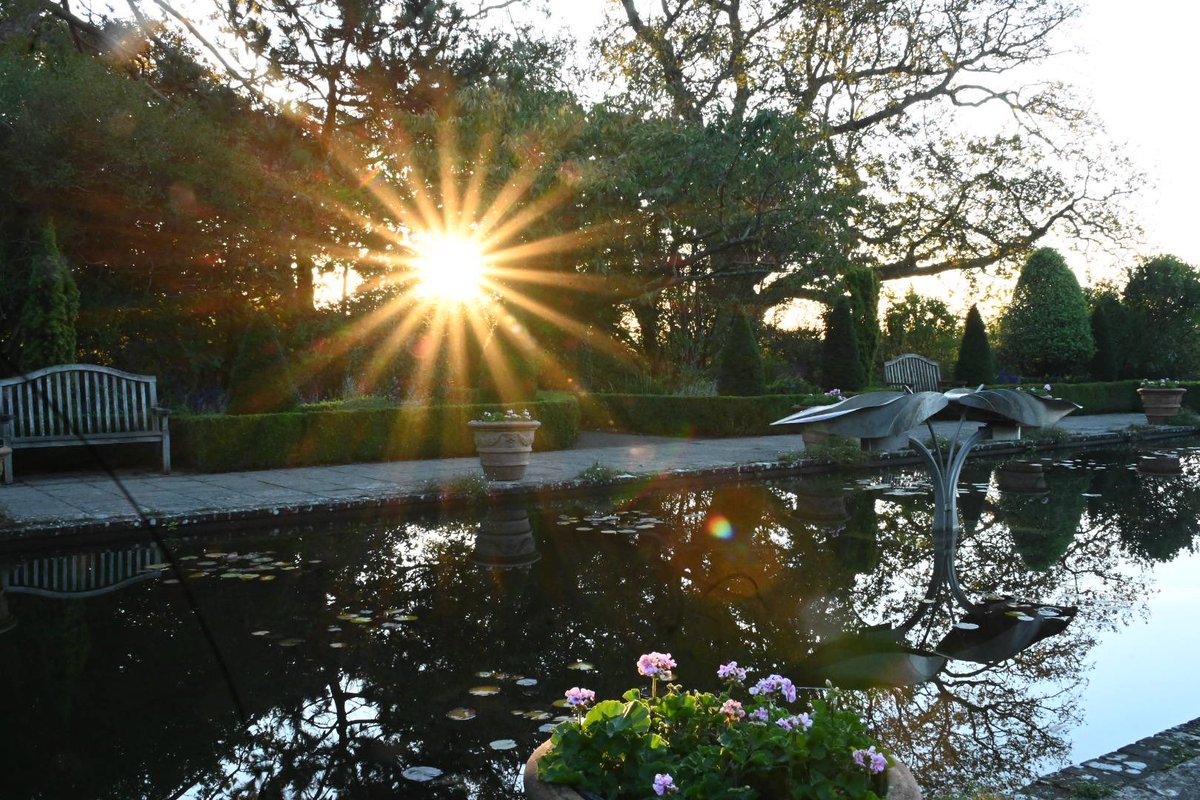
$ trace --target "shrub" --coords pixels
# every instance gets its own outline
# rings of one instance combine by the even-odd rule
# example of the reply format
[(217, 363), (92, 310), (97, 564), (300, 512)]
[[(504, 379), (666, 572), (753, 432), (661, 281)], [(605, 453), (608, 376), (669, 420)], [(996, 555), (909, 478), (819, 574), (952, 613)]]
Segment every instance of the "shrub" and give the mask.
[(705, 397), (666, 395), (594, 394), (579, 398), (583, 429), (608, 430), (666, 436), (734, 436), (784, 434), (797, 431), (783, 427), (771, 427), (770, 423), (791, 414), (795, 405), (827, 405), (831, 399), (822, 395), (766, 395), (758, 397)]
[[(447, 405), (443, 406), (403, 406), (394, 408), (335, 411), (300, 411), (267, 414), (181, 416), (172, 420), (174, 458), (179, 464), (209, 472), (345, 463), (471, 456), (475, 453), (473, 439), (466, 422), (497, 406)], [(578, 435), (580, 415), (575, 397), (564, 393), (546, 393), (537, 402), (528, 404), (535, 418), (542, 423), (535, 438), (535, 450), (556, 450), (572, 446)]]
[(1000, 321), (1002, 357), (1009, 366), (1023, 374), (1038, 377), (1084, 374), (1094, 351), (1086, 300), (1075, 276), (1067, 266), (1061, 255), (1051, 248), (1042, 248), (1032, 253), (1021, 271), (1012, 301)]
[(1096, 381), (1112, 381), (1118, 378), (1120, 365), (1119, 354), (1109, 318), (1109, 313), (1106, 309), (1106, 304), (1097, 303), (1091, 311), (1090, 322), (1095, 350), (1090, 366), (1089, 374)]
[(764, 367), (750, 321), (744, 313), (738, 311), (733, 314), (729, 322), (728, 332), (718, 357), (717, 390), (719, 394), (730, 396), (758, 396), (765, 393)]
[(228, 410), (230, 414), (259, 414), (288, 411), (297, 407), (299, 403), (298, 390), (293, 380), (282, 344), (269, 316), (264, 313), (254, 313), (241, 337), (230, 373), (229, 402)]
[(1129, 330), (1134, 333), (1129, 339), (1129, 365), (1133, 374), (1154, 377), (1192, 378), (1200, 375), (1200, 278), (1193, 267), (1172, 256), (1160, 256), (1145, 263), (1132, 271), (1124, 293), (1123, 304), (1128, 316)]
[(58, 246), (53, 226), (48, 224), (43, 229), (29, 264), (29, 277), (21, 312), (20, 327), (23, 334), (20, 353), (20, 368), (25, 372), (53, 365), (74, 363), (76, 344), (75, 322), (78, 316), (80, 296), (69, 267)]
[(892, 304), (885, 313), (886, 334), (882, 347), (882, 358), (891, 359), (905, 353), (915, 353), (939, 362), (947, 374), (958, 350), (960, 337), (955, 317), (943, 301), (919, 295), (911, 291), (905, 295), (904, 300)]
[(994, 383), (996, 379), (995, 362), (982, 318), (976, 306), (972, 305), (967, 315), (962, 339), (955, 368), (955, 376), (958, 381), (974, 386)]
[(857, 390), (866, 385), (866, 374), (863, 369), (857, 335), (849, 302), (846, 297), (838, 297), (826, 317), (826, 328), (822, 354), (822, 380), (827, 388), (839, 388), (843, 390)]
[(872, 378), (880, 368), (878, 358), (881, 340), (881, 333), (878, 315), (878, 305), (880, 282), (877, 272), (869, 268), (856, 267), (848, 270), (844, 278), (859, 351), (859, 360), (862, 366), (863, 383), (858, 386), (848, 386), (842, 388), (860, 388), (874, 382)]

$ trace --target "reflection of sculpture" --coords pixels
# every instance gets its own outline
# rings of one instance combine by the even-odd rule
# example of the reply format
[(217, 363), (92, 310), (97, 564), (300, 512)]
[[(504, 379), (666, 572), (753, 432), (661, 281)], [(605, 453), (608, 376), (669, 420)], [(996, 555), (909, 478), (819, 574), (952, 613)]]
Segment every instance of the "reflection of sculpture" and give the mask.
[(520, 506), (498, 506), (489, 508), (476, 536), (472, 560), (478, 565), (495, 568), (527, 567), (538, 561), (541, 556), (537, 551), (527, 510)]

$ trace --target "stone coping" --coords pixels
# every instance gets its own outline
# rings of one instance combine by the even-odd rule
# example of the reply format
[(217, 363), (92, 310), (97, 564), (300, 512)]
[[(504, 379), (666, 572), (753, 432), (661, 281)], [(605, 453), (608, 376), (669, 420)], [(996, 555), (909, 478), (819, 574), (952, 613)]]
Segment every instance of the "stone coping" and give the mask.
[[(364, 492), (359, 496), (294, 503), (261, 504), (175, 513), (132, 512), (95, 519), (51, 520), (14, 524), (0, 516), (0, 552), (40, 545), (62, 545), (71, 540), (114, 540), (141, 530), (169, 531), (173, 535), (203, 533), (205, 529), (224, 530), (246, 524), (284, 525), (323, 516), (336, 516), (359, 511), (384, 511), (390, 508), (471, 508), (523, 499), (591, 495), (651, 481), (668, 486), (698, 480), (716, 483), (825, 473), (838, 468), (861, 471), (922, 463), (918, 456), (908, 451), (876, 454), (856, 465), (838, 465), (831, 461), (814, 459), (761, 461), (741, 464), (671, 469), (652, 473), (620, 473), (605, 481), (568, 480), (490, 483), (486, 496), (449, 490), (419, 491)], [(1065, 449), (1096, 448), (1180, 438), (1200, 433), (1200, 428), (1189, 426), (1160, 426), (1152, 430), (1078, 434), (1060, 439), (1029, 439), (1014, 441), (983, 441), (974, 448), (970, 458), (991, 457)]]

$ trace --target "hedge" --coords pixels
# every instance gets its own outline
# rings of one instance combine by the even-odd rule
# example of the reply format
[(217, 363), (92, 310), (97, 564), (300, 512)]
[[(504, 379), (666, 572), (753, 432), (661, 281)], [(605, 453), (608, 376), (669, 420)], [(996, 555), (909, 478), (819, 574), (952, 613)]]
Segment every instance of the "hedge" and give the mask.
[(670, 436), (735, 436), (780, 434), (795, 430), (782, 427), (771, 428), (770, 423), (791, 414), (795, 405), (825, 405), (832, 401), (824, 395), (767, 395), (752, 397), (612, 394), (590, 394), (580, 398), (583, 429), (604, 430)]
[(1140, 396), (1136, 393), (1140, 381), (1133, 380), (1105, 382), (1065, 384), (1052, 384), (1052, 395), (1074, 402), (1082, 407), (1080, 411), (1073, 412), (1077, 415), (1120, 413), (1133, 413), (1141, 411)]
[[(243, 415), (183, 415), (172, 419), (172, 453), (177, 464), (204, 472), (216, 472), (330, 464), (456, 457), (474, 455), (473, 437), (466, 423), (486, 410), (497, 410), (500, 405), (406, 406), (382, 409), (305, 410), (283, 413)], [(536, 402), (524, 404), (542, 424), (535, 439), (535, 450), (566, 449), (576, 443), (580, 425), (580, 408), (574, 396), (566, 393), (542, 393)]]

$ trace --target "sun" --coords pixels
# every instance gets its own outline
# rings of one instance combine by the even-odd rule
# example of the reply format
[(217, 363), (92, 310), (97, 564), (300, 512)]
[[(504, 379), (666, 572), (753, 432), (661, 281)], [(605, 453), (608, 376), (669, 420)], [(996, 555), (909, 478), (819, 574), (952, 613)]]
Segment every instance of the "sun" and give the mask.
[(432, 234), (414, 238), (413, 247), (415, 255), (411, 262), (416, 274), (416, 292), (423, 299), (432, 303), (466, 305), (483, 300), (488, 270), (488, 261), (480, 246), (466, 237), (444, 234)]

